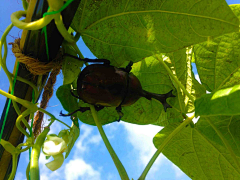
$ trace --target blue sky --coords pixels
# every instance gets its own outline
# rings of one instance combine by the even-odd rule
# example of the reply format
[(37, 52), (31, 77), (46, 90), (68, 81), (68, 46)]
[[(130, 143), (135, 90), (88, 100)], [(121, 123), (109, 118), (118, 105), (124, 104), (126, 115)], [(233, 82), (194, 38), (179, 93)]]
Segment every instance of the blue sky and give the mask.
[[(44, 164), (50, 160), (46, 160), (42, 154), (40, 157), (40, 165), (41, 179), (47, 180), (53, 178), (57, 180), (118, 180), (120, 178), (112, 160), (100, 136), (96, 127), (84, 124), (80, 122), (80, 135), (69, 157), (64, 162), (63, 166), (55, 172), (48, 170)], [(149, 160), (156, 150), (152, 143), (152, 137), (162, 129), (151, 125), (143, 126), (120, 122), (116, 122), (104, 126), (104, 129), (114, 149), (125, 167), (130, 178), (137, 179), (140, 175)], [(166, 158), (162, 155), (160, 155), (148, 174), (146, 179), (151, 180), (190, 180), (187, 176)], [(0, 9), (0, 36), (1, 36), (6, 27), (10, 24), (10, 14), (18, 10), (23, 10), (21, 0), (16, 1), (12, 0), (5, 0)], [(70, 125), (71, 123), (69, 118), (63, 118), (59, 116), (59, 112), (63, 109), (56, 96), (53, 96), (48, 105), (47, 110), (57, 117)], [(26, 179), (25, 175), (25, 171), (28, 161), (28, 152), (24, 152), (21, 156), (15, 180), (22, 180)], [(8, 91), (9, 84), (6, 76), (2, 69), (0, 72), (0, 90)], [(14, 66), (15, 58), (11, 50), (11, 46), (8, 46), (9, 54), (8, 52), (7, 64), (10, 71), (12, 71)], [(16, 28), (15, 28), (10, 32), (10, 36), (6, 37), (8, 42), (13, 42), (15, 38), (20, 37), (22, 31)], [(92, 54), (80, 39), (78, 43), (84, 56), (90, 58), (95, 58)], [(51, 127), (51, 133), (56, 133), (65, 128), (60, 124), (56, 122)], [(0, 95), (0, 115), (2, 112), (6, 98)], [(63, 76), (59, 75), (55, 86), (55, 90), (62, 84)], [(228, 4), (235, 4), (239, 3), (239, 0), (227, 0)]]

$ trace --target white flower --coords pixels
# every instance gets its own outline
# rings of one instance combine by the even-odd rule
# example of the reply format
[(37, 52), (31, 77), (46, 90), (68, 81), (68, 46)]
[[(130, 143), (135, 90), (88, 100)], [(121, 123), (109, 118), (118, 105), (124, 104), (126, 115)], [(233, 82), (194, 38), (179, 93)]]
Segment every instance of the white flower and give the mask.
[(45, 164), (49, 170), (50, 169), (52, 171), (54, 171), (61, 167), (64, 161), (64, 157), (63, 154), (59, 153), (61, 154), (58, 154), (53, 156), (54, 160), (50, 162)]
[(61, 138), (56, 136), (57, 135), (48, 135), (46, 140), (43, 145), (43, 153), (47, 156), (53, 156), (54, 160), (46, 164), (46, 165), (50, 170), (54, 171), (61, 167), (62, 163), (63, 165), (64, 158), (62, 153), (67, 149), (67, 145), (65, 141)]

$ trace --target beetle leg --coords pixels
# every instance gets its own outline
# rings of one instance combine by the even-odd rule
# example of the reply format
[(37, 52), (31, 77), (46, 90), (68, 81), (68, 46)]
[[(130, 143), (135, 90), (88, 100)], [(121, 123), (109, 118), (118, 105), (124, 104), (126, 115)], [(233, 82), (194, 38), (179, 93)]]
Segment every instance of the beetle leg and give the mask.
[(133, 62), (131, 60), (127, 66), (126, 66), (125, 70), (128, 74), (132, 69)]
[(123, 109), (121, 108), (123, 107), (119, 106), (115, 108), (117, 109), (116, 110), (119, 115), (119, 119), (117, 121), (119, 122), (123, 116), (123, 114), (121, 110)]
[(72, 96), (78, 99), (80, 99), (80, 97), (75, 95), (73, 92), (75, 89), (71, 89), (70, 92)]
[(87, 62), (94, 62), (92, 63), (97, 62), (101, 62), (105, 64), (110, 65), (110, 61), (106, 59), (90, 59), (86, 58), (82, 59), (77, 57), (70, 54), (65, 53), (63, 56), (68, 56), (82, 61)]
[(61, 110), (60, 115), (61, 116), (71, 116), (77, 112), (79, 111), (83, 113), (84, 112), (88, 110), (90, 110), (90, 108), (88, 107), (80, 107), (80, 108), (76, 110), (71, 113), (67, 114), (63, 114)]
[[(89, 108), (91, 107), (80, 107), (80, 108), (76, 110), (71, 113), (67, 114), (63, 114), (61, 110), (60, 115), (61, 116), (71, 116), (77, 112), (79, 111), (83, 113), (84, 112), (91, 109)], [(105, 107), (103, 106), (95, 106), (96, 111), (99, 111)]]

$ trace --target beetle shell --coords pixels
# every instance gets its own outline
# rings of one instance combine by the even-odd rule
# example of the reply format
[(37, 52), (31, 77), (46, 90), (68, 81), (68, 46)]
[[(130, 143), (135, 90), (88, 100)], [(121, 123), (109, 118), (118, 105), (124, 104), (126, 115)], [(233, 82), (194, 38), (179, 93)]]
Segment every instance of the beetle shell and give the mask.
[(140, 97), (140, 91), (143, 91), (140, 83), (136, 76), (131, 73), (126, 73), (123, 69), (117, 68), (113, 66), (104, 64), (92, 64), (83, 69), (78, 78), (77, 83), (77, 92), (79, 96), (84, 102), (95, 105), (107, 106), (111, 106), (116, 107), (120, 105), (125, 106), (131, 105), (137, 101)]

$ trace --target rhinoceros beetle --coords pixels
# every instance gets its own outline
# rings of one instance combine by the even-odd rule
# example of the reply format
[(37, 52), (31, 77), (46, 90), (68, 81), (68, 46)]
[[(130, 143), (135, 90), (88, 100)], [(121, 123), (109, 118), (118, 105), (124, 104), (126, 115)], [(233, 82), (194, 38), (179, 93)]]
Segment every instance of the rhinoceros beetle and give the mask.
[[(165, 100), (169, 97), (176, 97), (172, 94), (172, 90), (165, 94), (157, 94), (153, 93), (143, 90), (140, 82), (137, 77), (130, 72), (132, 68), (132, 62), (129, 63), (126, 68), (118, 68), (111, 65), (109, 60), (103, 59), (81, 59), (76, 57), (69, 54), (64, 55), (72, 57), (87, 62), (103, 62), (103, 64), (92, 64), (85, 67), (79, 75), (77, 81), (77, 97), (71, 89), (71, 94), (75, 97), (82, 100), (86, 103), (94, 105), (97, 111), (101, 110), (105, 107), (115, 107), (120, 116), (119, 120), (123, 115), (121, 111), (121, 106), (128, 106), (134, 104), (140, 97), (144, 97), (149, 100), (153, 98), (161, 102), (166, 113), (167, 108), (172, 108)], [(69, 114), (64, 114), (60, 113), (61, 116), (70, 116), (79, 111), (84, 112), (91, 109), (88, 107), (81, 107), (73, 112)]]

